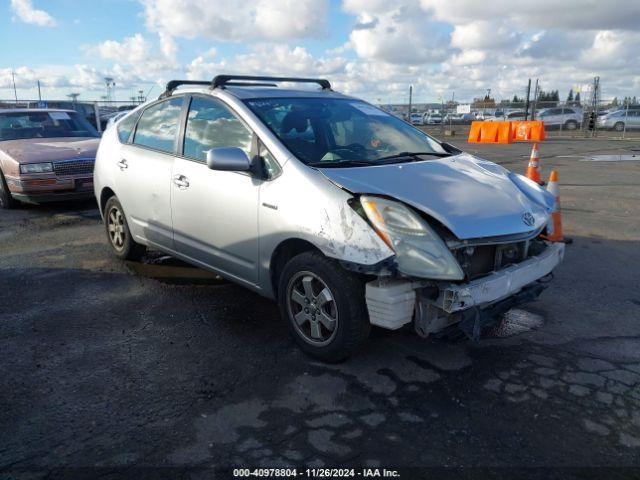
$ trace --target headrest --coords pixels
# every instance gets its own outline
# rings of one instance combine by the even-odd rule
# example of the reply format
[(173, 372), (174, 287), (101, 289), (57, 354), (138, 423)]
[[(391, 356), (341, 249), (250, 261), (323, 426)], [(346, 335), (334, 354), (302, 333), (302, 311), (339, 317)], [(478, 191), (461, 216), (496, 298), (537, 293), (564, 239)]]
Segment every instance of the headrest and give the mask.
[(307, 127), (307, 120), (306, 116), (299, 111), (293, 110), (286, 115), (282, 121), (281, 132), (284, 135), (289, 133), (293, 128), (299, 133), (306, 131)]

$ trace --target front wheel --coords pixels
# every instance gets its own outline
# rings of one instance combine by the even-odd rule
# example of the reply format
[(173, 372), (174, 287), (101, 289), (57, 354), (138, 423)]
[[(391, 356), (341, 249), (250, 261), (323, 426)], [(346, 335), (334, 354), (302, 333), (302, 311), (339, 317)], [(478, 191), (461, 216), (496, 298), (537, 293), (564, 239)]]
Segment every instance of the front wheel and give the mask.
[(354, 354), (368, 337), (370, 326), (366, 309), (364, 284), (358, 276), (345, 270), (336, 262), (325, 257), (317, 252), (305, 252), (294, 257), (285, 266), (279, 279), (278, 296), (279, 307), (293, 337), (298, 345), (305, 353), (328, 362), (338, 362)]
[(4, 176), (1, 170), (0, 172), (0, 208), (5, 209), (12, 209), (15, 205), (15, 201), (12, 196), (9, 190)]
[(112, 196), (107, 202), (104, 209), (105, 227), (109, 243), (116, 256), (124, 260), (138, 260), (145, 252), (145, 247), (139, 244), (134, 241), (128, 226), (124, 212), (120, 203), (116, 197)]
[(623, 122), (617, 122), (614, 126), (614, 130), (618, 132), (622, 132), (623, 131), (625, 126)]
[(575, 130), (578, 128), (578, 124), (576, 121), (570, 120), (566, 122), (564, 126), (566, 130)]

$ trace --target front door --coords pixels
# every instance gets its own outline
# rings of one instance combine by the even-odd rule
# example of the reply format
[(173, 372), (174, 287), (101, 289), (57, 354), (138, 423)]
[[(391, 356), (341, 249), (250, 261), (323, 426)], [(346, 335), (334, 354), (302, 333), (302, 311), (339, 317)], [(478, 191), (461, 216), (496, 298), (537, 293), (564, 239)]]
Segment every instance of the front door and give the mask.
[(173, 251), (173, 239), (171, 219), (171, 177), (183, 98), (179, 96), (154, 104), (145, 109), (138, 122), (132, 142), (121, 147), (119, 158), (113, 160), (116, 162), (116, 182), (117, 194), (127, 217), (129, 227), (134, 237), (147, 243)]
[(218, 271), (222, 274), (250, 284), (257, 283), (258, 259), (258, 211), (259, 191), (262, 181), (245, 172), (213, 171), (206, 166), (206, 151), (216, 147), (239, 147), (251, 156), (252, 132), (221, 102), (212, 98), (194, 96), (191, 101), (184, 134), (183, 154), (176, 159), (173, 167), (171, 191), (172, 201), (172, 217), (176, 250), (190, 259)]

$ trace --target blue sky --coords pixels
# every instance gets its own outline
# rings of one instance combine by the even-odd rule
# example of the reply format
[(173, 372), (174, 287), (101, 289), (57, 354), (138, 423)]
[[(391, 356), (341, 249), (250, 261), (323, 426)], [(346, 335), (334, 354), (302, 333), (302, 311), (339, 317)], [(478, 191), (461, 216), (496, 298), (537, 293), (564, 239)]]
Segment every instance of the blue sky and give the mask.
[(197, 0), (0, 0), (0, 43), (5, 46), (0, 57), (0, 98), (13, 98), (11, 71), (15, 72), (19, 97), (35, 97), (37, 79), (42, 80), (45, 96), (63, 98), (70, 92), (80, 92), (83, 99), (98, 99), (105, 93), (102, 78), (107, 75), (116, 78), (116, 98), (123, 100), (139, 89), (160, 91), (163, 83), (172, 78), (209, 78), (219, 73), (232, 73), (325, 76), (342, 90), (375, 101), (393, 102), (406, 100), (409, 85), (413, 85), (417, 101), (437, 101), (456, 93), (456, 98), (470, 100), (490, 89), (499, 99), (523, 94), (527, 78), (539, 78), (543, 89), (559, 89), (564, 97), (570, 88), (581, 88), (599, 74), (606, 96), (639, 95), (640, 81), (637, 68), (640, 48), (640, 2), (612, 0), (585, 7), (586, 0), (542, 1), (514, 8), (512, 1), (500, 0), (485, 3), (469, 0), (397, 0), (392, 3), (381, 0), (227, 0), (220, 2)]

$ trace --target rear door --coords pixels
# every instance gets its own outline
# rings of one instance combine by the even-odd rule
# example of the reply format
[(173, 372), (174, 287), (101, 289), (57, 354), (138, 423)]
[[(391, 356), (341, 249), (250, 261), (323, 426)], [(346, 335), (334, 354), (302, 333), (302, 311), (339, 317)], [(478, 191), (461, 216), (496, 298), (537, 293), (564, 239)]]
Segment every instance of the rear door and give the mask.
[(223, 103), (215, 98), (193, 95), (184, 129), (183, 154), (177, 157), (173, 168), (171, 189), (174, 238), (177, 251), (192, 260), (237, 280), (252, 284), (257, 283), (258, 241), (258, 212), (259, 190), (263, 181), (246, 172), (217, 171), (209, 169), (205, 163), (208, 149), (219, 147), (239, 147), (252, 158), (258, 152), (253, 152), (253, 132)]
[(117, 195), (125, 212), (130, 229), (134, 237), (147, 243), (166, 249), (174, 250), (171, 216), (171, 174), (176, 150), (179, 126), (184, 96), (176, 96), (151, 105), (144, 110), (139, 119), (131, 142), (121, 147), (120, 158), (116, 159), (116, 179)]

